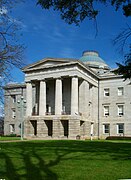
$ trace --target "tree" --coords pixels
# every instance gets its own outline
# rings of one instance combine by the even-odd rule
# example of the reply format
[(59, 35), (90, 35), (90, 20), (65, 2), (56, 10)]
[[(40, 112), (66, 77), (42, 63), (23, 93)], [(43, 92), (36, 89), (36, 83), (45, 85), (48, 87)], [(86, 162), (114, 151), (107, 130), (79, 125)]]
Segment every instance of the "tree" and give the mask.
[[(129, 78), (130, 80), (131, 76), (131, 44), (129, 44), (129, 53), (127, 53), (124, 57), (124, 62), (123, 64), (117, 63), (116, 63), (118, 67), (115, 71), (114, 69), (114, 73), (117, 74), (122, 75), (122, 76), (125, 80)], [(131, 39), (131, 29), (128, 25), (127, 28), (126, 28), (118, 34), (118, 36), (114, 39), (113, 44), (118, 46), (118, 49), (120, 53), (123, 53), (124, 52), (124, 48), (125, 44), (130, 37)]]
[[(116, 11), (120, 8), (124, 9), (123, 10), (123, 15), (127, 17), (130, 17), (131, 15), (131, 1), (129, 0), (65, 0), (38, 0), (37, 4), (39, 4), (42, 8), (47, 9), (53, 8), (55, 11), (59, 11), (62, 19), (63, 19), (69, 24), (73, 24), (80, 25), (80, 24), (83, 20), (87, 18), (91, 20), (96, 20), (96, 18), (99, 12), (99, 10), (95, 9), (94, 6), (95, 2), (100, 3), (107, 5), (108, 4), (114, 7)], [(120, 45), (119, 50), (122, 52), (124, 45), (126, 41), (130, 36), (131, 38), (131, 29), (128, 25), (128, 28), (126, 29), (118, 35), (114, 41), (114, 44)], [(117, 62), (118, 68), (117, 74), (123, 74), (123, 77), (125, 77), (125, 75), (123, 71), (122, 72), (122, 67), (128, 68), (129, 69), (128, 73), (126, 74), (126, 78), (131, 78), (131, 73), (130, 75), (129, 71), (131, 71), (131, 56), (129, 56), (130, 52), (129, 51), (128, 58), (128, 64), (127, 61), (127, 55), (125, 56), (125, 60), (124, 65), (118, 64)]]
[(18, 42), (18, 31), (20, 30), (19, 21), (11, 17), (11, 11), (14, 6), (20, 1), (18, 0), (13, 0), (15, 1), (9, 0), (0, 0), (0, 97), (2, 100), (3, 90), (3, 85), (9, 81), (11, 76), (10, 73), (13, 67), (21, 68), (23, 65), (24, 64), (23, 59), (24, 46)]
[(125, 80), (129, 78), (130, 80), (131, 76), (131, 48), (130, 46), (130, 50), (128, 54), (126, 56), (125, 54), (125, 59), (124, 64), (117, 63), (118, 67), (118, 69), (114, 70), (114, 73), (117, 74), (122, 75), (122, 76)]
[(131, 16), (131, 5), (130, 0), (65, 0), (38, 0), (37, 4), (41, 5), (41, 7), (45, 9), (50, 9), (52, 6), (55, 11), (59, 11), (61, 15), (61, 18), (65, 20), (66, 22), (70, 24), (74, 23), (77, 25), (79, 25), (85, 18), (94, 19), (95, 19), (98, 14), (99, 11), (96, 9), (94, 9), (94, 4), (97, 2), (104, 4), (108, 4), (108, 3), (115, 7), (116, 11), (120, 8), (122, 7), (123, 9), (123, 14), (128, 17), (129, 16)]

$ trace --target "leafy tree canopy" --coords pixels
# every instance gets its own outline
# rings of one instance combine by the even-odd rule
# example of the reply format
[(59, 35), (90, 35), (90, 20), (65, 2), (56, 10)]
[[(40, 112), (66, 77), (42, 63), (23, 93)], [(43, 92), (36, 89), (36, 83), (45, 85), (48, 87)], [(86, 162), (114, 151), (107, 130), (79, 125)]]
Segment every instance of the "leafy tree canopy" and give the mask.
[(122, 75), (122, 76), (125, 80), (129, 78), (131, 78), (131, 48), (130, 46), (130, 50), (128, 54), (126, 56), (125, 54), (125, 59), (124, 64), (117, 63), (118, 67), (118, 69), (114, 70), (114, 73), (117, 74)]
[(130, 0), (38, 0), (37, 4), (41, 5), (42, 8), (46, 9), (50, 9), (51, 7), (55, 10), (60, 12), (61, 14), (62, 19), (64, 19), (67, 23), (71, 24), (74, 23), (77, 25), (79, 25), (85, 18), (94, 19), (95, 19), (98, 14), (99, 10), (95, 9), (94, 6), (95, 3), (101, 3), (106, 5), (109, 4), (113, 6), (114, 6), (116, 11), (120, 8), (124, 9), (123, 10), (123, 14), (128, 17), (129, 16), (131, 16), (131, 4)]
[[(131, 1), (129, 0), (38, 0), (37, 4), (41, 5), (42, 8), (47, 9), (53, 8), (55, 11), (59, 11), (62, 19), (63, 19), (69, 24), (73, 24), (80, 25), (80, 23), (86, 18), (93, 20), (91, 19), (96, 19), (97, 14), (98, 16), (99, 10), (97, 9), (95, 9), (95, 3), (98, 3), (106, 5), (110, 5), (114, 7), (116, 11), (120, 8), (123, 9), (123, 15), (127, 17), (130, 17), (131, 15)], [(115, 71), (115, 73), (123, 75), (124, 79), (131, 78), (131, 52), (129, 52), (128, 55), (125, 56), (125, 60), (124, 65), (117, 63), (118, 67), (117, 71)], [(131, 37), (131, 29), (129, 25), (128, 28), (125, 28), (124, 31), (120, 32), (114, 41), (114, 44), (118, 45), (119, 49), (119, 51), (123, 52), (123, 49), (126, 42), (129, 37)]]

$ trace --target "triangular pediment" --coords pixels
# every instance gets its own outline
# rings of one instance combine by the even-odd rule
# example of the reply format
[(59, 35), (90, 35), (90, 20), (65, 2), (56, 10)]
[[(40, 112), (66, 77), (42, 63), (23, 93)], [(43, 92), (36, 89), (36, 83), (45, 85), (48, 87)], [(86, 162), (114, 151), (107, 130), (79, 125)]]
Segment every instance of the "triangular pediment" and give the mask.
[(44, 59), (43, 59), (27, 66), (22, 69), (23, 71), (35, 69), (50, 67), (61, 64), (73, 62), (72, 61), (76, 59), (59, 58), (46, 58)]

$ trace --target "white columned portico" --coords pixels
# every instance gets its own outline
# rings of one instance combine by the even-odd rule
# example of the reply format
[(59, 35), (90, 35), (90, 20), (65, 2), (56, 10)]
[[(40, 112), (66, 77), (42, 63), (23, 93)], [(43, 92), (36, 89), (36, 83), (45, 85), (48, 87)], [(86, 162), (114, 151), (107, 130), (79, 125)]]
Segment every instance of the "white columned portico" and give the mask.
[(78, 78), (79, 77), (75, 76), (73, 77), (72, 78), (71, 93), (71, 115), (78, 115)]
[(43, 81), (40, 81), (40, 90), (39, 103), (39, 114), (40, 116), (44, 116), (46, 112), (46, 83), (43, 79)]
[(27, 116), (32, 116), (32, 86), (31, 82), (27, 82), (26, 85), (26, 107), (27, 105), (26, 110), (26, 116), (29, 117)]
[(55, 115), (61, 115), (62, 111), (62, 80), (63, 79), (60, 78), (56, 79), (55, 94)]

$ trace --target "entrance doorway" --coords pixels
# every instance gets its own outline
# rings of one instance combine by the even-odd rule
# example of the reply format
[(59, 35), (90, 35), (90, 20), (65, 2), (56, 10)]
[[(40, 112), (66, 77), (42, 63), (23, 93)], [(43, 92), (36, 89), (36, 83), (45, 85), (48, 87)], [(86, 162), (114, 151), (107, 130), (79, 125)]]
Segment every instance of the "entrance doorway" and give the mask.
[(45, 123), (47, 127), (47, 132), (48, 130), (47, 134), (48, 132), (48, 136), (52, 136), (53, 132), (52, 134), (53, 130), (53, 124), (52, 120), (45, 120)]
[(69, 124), (68, 120), (61, 120), (61, 121), (63, 128), (63, 132), (64, 136), (68, 137), (69, 131)]
[(37, 133), (37, 121), (35, 120), (31, 120), (31, 122), (33, 129), (33, 135), (35, 135), (36, 137)]

